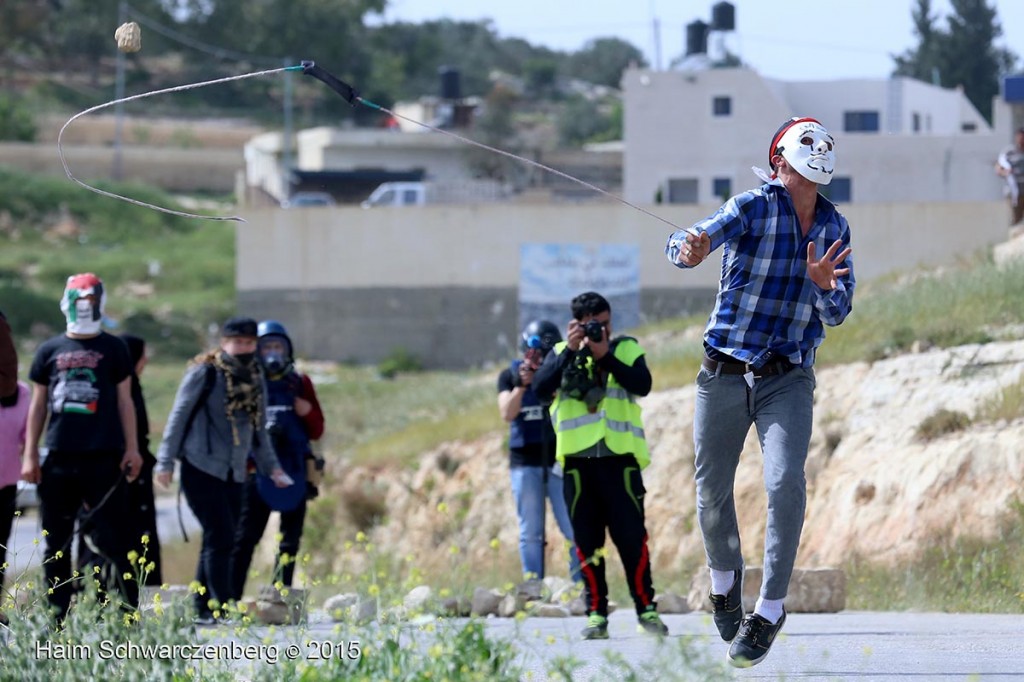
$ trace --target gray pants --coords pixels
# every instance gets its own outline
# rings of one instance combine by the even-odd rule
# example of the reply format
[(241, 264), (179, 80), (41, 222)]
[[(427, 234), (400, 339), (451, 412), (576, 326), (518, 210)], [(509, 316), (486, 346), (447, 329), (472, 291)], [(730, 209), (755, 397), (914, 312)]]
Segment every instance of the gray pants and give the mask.
[(815, 379), (813, 369), (796, 368), (782, 375), (756, 379), (751, 389), (742, 376), (717, 374), (702, 367), (697, 379), (694, 433), (698, 520), (704, 541), (708, 565), (713, 569), (726, 571), (742, 569), (743, 564), (734, 494), (735, 475), (745, 437), (752, 423), (756, 426), (763, 455), (764, 484), (767, 494), (767, 517), (761, 597), (765, 599), (782, 599), (786, 597), (800, 539), (806, 503), (806, 482), (804, 471), (811, 431)]

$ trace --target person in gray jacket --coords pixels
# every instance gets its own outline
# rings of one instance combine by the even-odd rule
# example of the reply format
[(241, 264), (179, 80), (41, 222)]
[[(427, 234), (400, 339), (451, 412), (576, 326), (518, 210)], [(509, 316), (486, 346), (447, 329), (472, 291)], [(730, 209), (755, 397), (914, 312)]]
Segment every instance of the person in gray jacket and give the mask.
[(257, 341), (257, 322), (250, 318), (232, 318), (223, 325), (220, 347), (197, 356), (183, 378), (167, 421), (155, 468), (157, 483), (167, 488), (172, 480), (175, 459), (180, 459), (181, 489), (203, 529), (201, 548), (195, 579), (202, 586), (194, 596), (198, 624), (211, 624), (224, 615), (221, 609), (233, 595), (230, 560), (240, 509), (242, 485), (246, 479), (246, 461), (251, 451), (259, 469), (270, 476), (280, 488), (293, 483), (281, 468), (265, 428), (267, 399), (265, 379), (255, 356)]

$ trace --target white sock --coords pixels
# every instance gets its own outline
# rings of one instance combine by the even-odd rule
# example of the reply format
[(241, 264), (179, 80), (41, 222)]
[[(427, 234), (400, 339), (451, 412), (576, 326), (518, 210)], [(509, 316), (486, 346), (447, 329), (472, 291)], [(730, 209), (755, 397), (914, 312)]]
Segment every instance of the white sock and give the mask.
[(773, 600), (769, 600), (759, 597), (755, 606), (754, 612), (767, 620), (773, 624), (777, 623), (783, 614), (784, 599)]
[(717, 595), (726, 595), (733, 586), (735, 582), (735, 571), (726, 571), (710, 569), (711, 583), (711, 593)]

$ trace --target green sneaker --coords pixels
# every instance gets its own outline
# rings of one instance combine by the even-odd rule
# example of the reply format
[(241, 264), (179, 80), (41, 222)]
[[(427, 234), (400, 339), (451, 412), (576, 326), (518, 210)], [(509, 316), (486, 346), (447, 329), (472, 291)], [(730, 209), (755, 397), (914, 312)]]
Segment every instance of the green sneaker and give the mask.
[(586, 640), (603, 639), (608, 639), (608, 618), (597, 613), (590, 613), (588, 620), (587, 625), (581, 632), (582, 639)]
[(656, 611), (652, 610), (644, 613), (638, 618), (638, 632), (650, 634), (658, 636), (664, 636), (668, 635), (668, 629)]

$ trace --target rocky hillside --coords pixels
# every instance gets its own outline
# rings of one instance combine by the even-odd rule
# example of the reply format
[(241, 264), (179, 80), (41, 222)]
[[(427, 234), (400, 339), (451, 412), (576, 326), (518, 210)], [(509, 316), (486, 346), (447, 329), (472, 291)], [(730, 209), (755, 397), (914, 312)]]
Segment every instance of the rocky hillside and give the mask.
[[(980, 423), (924, 441), (917, 435), (921, 425), (942, 410), (974, 417), (987, 400), (1024, 378), (1024, 341), (975, 345), (914, 353), (880, 361), (822, 369), (817, 376), (815, 427), (807, 469), (809, 495), (804, 536), (798, 567), (838, 566), (855, 553), (886, 561), (913, 554), (942, 534), (991, 535), (997, 531), (997, 520), (1019, 495), (1024, 473), (1024, 419), (998, 423)], [(452, 442), (424, 455), (417, 470), (398, 471), (351, 468), (338, 473), (336, 493), (344, 499), (364, 499), (369, 491), (386, 506), (386, 520), (368, 533), (376, 546), (403, 556), (412, 554), (426, 567), (449, 561), (449, 547), (456, 544), (473, 566), (487, 565), (493, 558), (490, 540), (498, 538), (510, 559), (516, 557), (517, 532), (501, 432), (473, 442)], [(682, 569), (702, 562), (702, 547), (696, 527), (692, 437), (693, 387), (653, 393), (643, 400), (647, 434), (652, 447), (652, 465), (645, 471), (648, 523), (655, 574), (676, 582)], [(760, 452), (753, 429), (748, 437), (738, 474), (737, 497), (745, 552), (749, 565), (760, 565), (765, 499), (762, 486)], [(562, 548), (551, 542), (548, 565), (561, 575), (563, 562), (554, 555)], [(552, 522), (547, 537), (560, 537)]]

